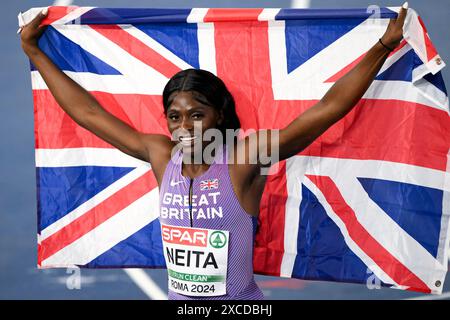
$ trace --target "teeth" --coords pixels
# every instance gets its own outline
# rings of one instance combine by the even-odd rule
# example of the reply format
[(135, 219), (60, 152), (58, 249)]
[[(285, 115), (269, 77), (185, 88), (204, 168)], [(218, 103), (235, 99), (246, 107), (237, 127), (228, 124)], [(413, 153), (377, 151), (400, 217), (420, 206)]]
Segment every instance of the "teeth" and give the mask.
[(194, 136), (192, 137), (180, 137), (180, 140), (183, 141), (191, 141), (195, 139), (197, 137)]
[(193, 137), (181, 137), (179, 138), (180, 142), (184, 145), (190, 146), (193, 140), (194, 140), (198, 137), (195, 136), (191, 136)]

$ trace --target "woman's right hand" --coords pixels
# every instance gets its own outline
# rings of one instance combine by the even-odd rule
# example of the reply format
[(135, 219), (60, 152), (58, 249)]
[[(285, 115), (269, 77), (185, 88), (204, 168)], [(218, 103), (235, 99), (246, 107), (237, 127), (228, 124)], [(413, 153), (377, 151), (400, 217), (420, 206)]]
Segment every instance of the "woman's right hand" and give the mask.
[(39, 50), (38, 45), (38, 40), (39, 38), (45, 30), (47, 26), (40, 26), (41, 23), (47, 15), (48, 11), (48, 8), (44, 8), (31, 22), (22, 27), (21, 33), (21, 42), (22, 48), (27, 55), (29, 56), (38, 51)]

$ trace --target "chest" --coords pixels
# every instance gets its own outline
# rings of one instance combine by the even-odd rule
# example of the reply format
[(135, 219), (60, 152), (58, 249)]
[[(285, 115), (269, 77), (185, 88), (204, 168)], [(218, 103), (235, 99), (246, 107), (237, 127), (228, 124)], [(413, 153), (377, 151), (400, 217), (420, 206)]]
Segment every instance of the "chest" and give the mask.
[(160, 219), (162, 223), (178, 226), (182, 226), (202, 228), (214, 228), (221, 229), (234, 223), (237, 215), (236, 208), (236, 199), (232, 194), (232, 188), (226, 165), (212, 165), (207, 172), (196, 178), (191, 178), (183, 176), (179, 167), (174, 164), (166, 169), (164, 182), (160, 191)]

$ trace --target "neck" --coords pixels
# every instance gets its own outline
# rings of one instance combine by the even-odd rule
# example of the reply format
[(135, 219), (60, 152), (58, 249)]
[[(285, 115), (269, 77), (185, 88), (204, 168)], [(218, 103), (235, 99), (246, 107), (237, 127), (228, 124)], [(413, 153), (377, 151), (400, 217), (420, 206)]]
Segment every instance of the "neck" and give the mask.
[(201, 175), (202, 174), (207, 171), (210, 165), (208, 164), (202, 163), (204, 164), (184, 164), (183, 162), (182, 174), (187, 177), (194, 178)]
[(208, 144), (210, 145), (203, 146), (201, 150), (196, 151), (192, 152), (183, 152), (183, 149), (181, 149), (182, 153), (183, 163), (186, 165), (209, 165), (213, 163), (215, 159), (223, 145), (216, 145)]
[(209, 154), (205, 154), (204, 149), (203, 149), (201, 154), (183, 154), (182, 168), (182, 172), (183, 176), (187, 177), (194, 178), (202, 174), (207, 171), (211, 164), (214, 162), (217, 155), (216, 149), (212, 150)]

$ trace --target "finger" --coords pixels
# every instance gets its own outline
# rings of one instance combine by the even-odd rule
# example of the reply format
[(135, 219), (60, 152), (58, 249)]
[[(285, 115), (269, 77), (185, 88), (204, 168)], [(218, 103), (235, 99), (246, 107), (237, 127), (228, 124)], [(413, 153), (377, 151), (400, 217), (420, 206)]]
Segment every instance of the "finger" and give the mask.
[(394, 25), (396, 23), (396, 19), (390, 19), (389, 21), (388, 28), (392, 26), (390, 25)]
[(42, 37), (41, 36), (47, 28), (47, 25), (43, 25), (45, 26), (40, 26), (37, 31), (35, 36), (38, 38)]
[(39, 26), (43, 20), (44, 20), (48, 13), (48, 8), (44, 8), (28, 25), (34, 28), (40, 27)]
[(397, 19), (397, 23), (403, 26), (406, 17), (408, 6), (408, 2), (405, 2), (399, 12)]

